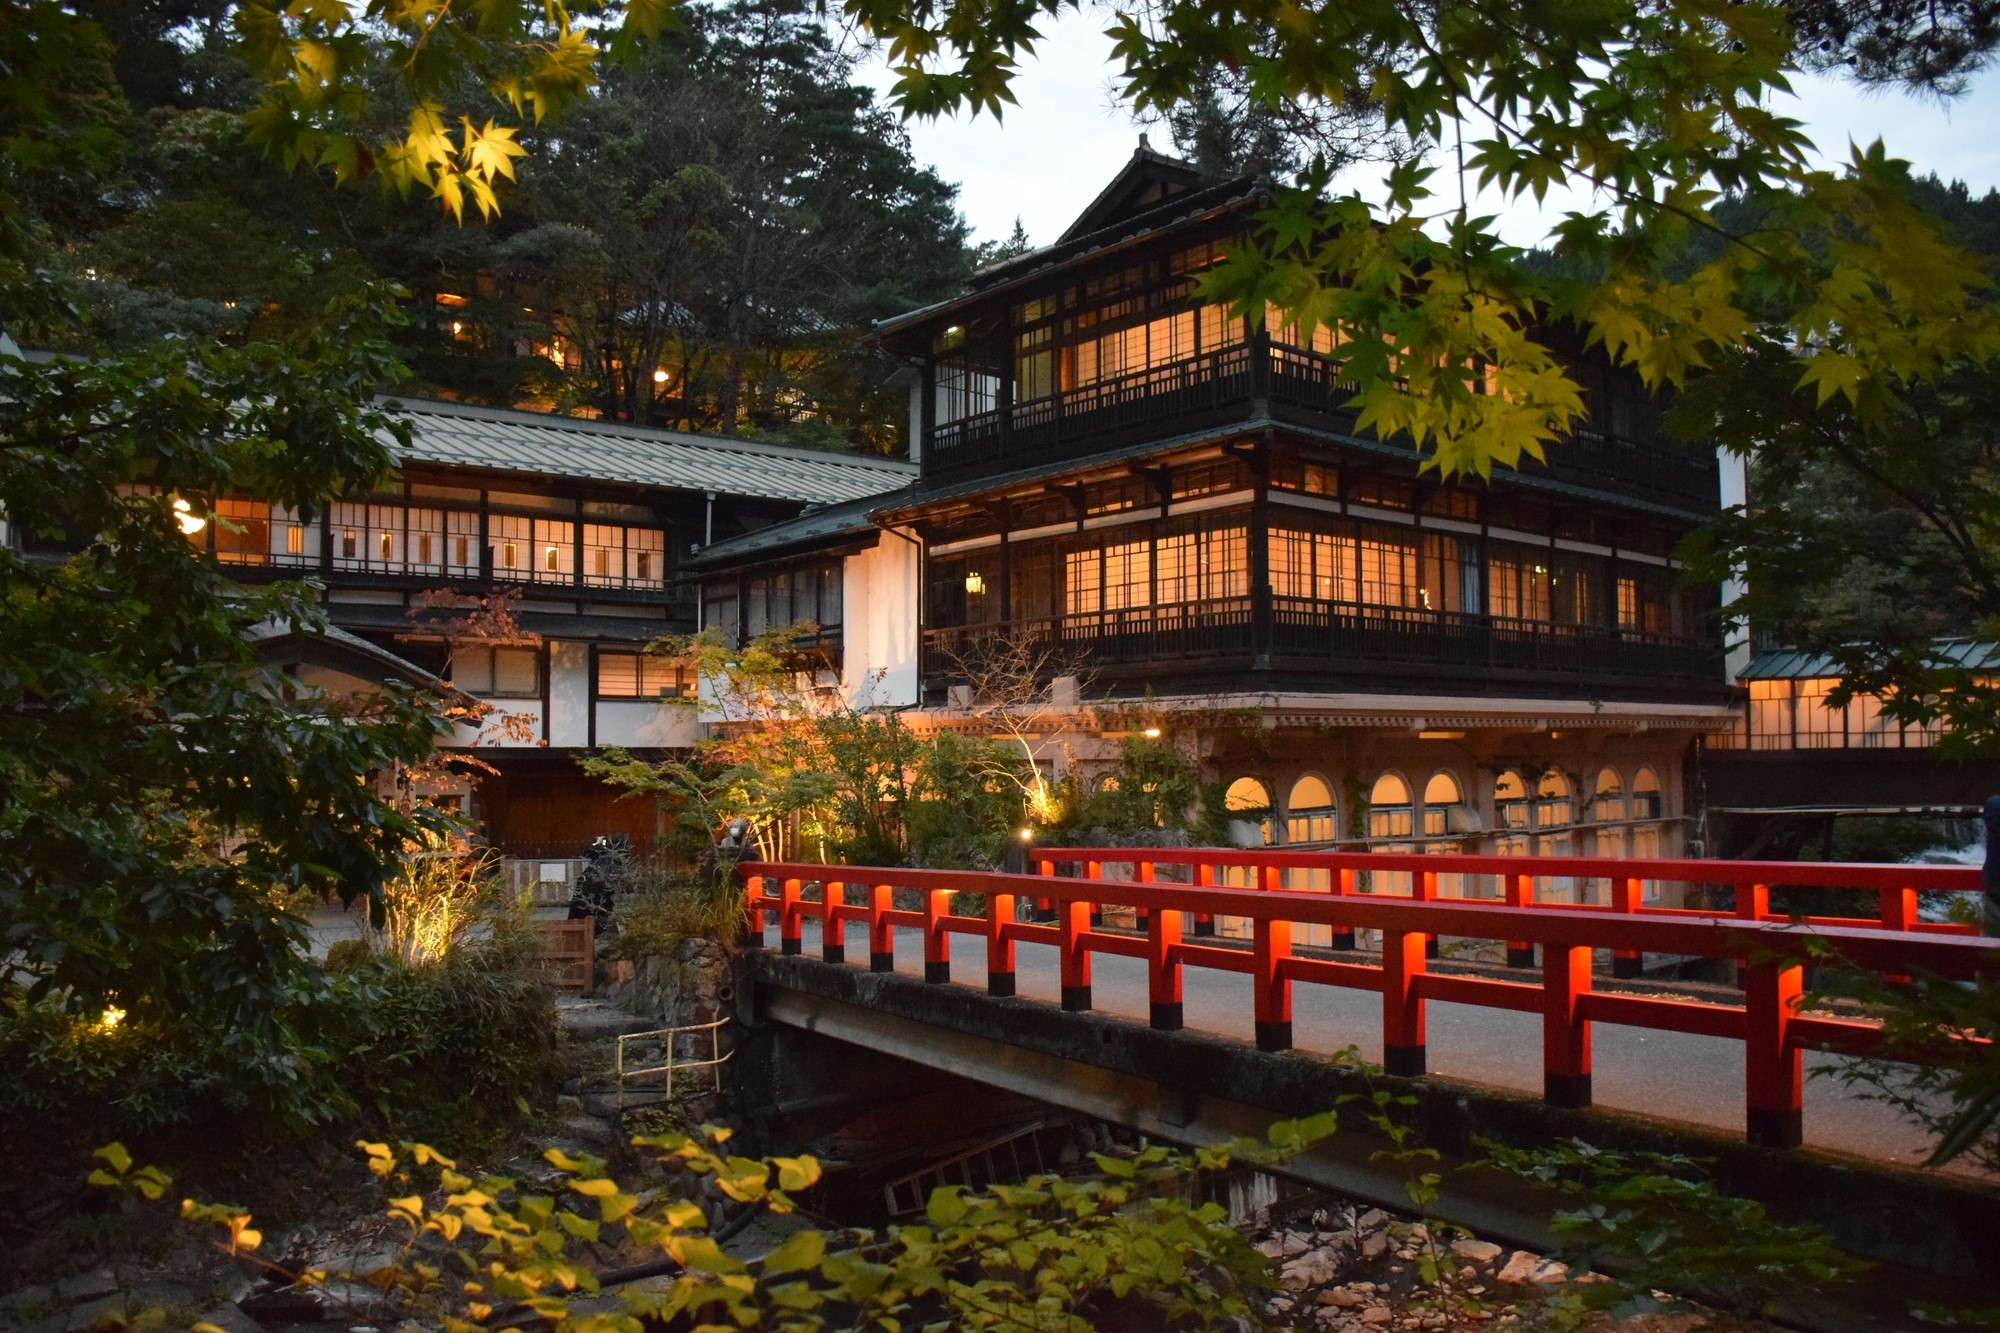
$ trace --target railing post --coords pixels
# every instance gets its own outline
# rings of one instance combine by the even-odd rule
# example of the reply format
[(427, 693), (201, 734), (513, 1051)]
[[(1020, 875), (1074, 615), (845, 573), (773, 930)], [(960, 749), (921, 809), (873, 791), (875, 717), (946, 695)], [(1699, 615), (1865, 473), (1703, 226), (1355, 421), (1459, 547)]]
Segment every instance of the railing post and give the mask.
[(1790, 1025), (1803, 992), (1803, 969), (1798, 963), (1786, 960), (1760, 959), (1745, 963), (1745, 1016), (1746, 1132), (1750, 1144), (1780, 1148), (1798, 1147), (1802, 1141), (1802, 1051), (1789, 1040)]
[(1916, 890), (1910, 886), (1879, 889), (1880, 919), (1882, 927), (1887, 930), (1910, 931), (1916, 919)]
[(844, 943), (846, 922), (836, 914), (838, 908), (845, 906), (845, 884), (840, 882), (827, 882), (823, 890), (822, 935), (822, 957), (827, 963), (844, 964)]
[[(1735, 894), (1735, 916), (1741, 919), (1756, 921), (1766, 918), (1769, 912), (1769, 887), (1760, 883), (1748, 885), (1738, 884), (1733, 886)], [(1748, 962), (1739, 959), (1737, 970), (1737, 984), (1740, 989), (1748, 986)]]
[[(1254, 1027), (1258, 1049), (1266, 1051), (1284, 1051), (1292, 1047), (1292, 993), (1290, 980), (1282, 974), (1282, 963), (1292, 956), (1292, 922), (1259, 915), (1253, 922), (1253, 963)], [(1277, 887), (1279, 872), (1276, 866), (1263, 866), (1258, 875), (1260, 886), (1267, 891)]]
[[(1505, 900), (1508, 906), (1525, 907), (1533, 901), (1532, 876), (1525, 874), (1512, 874), (1503, 876), (1505, 883)], [(1507, 941), (1507, 966), (1519, 968), (1532, 968), (1535, 964), (1535, 947), (1530, 941)]]
[(925, 889), (924, 894), (924, 931), (925, 979), (927, 984), (948, 984), (951, 978), (950, 959), (950, 935), (945, 923), (948, 916), (952, 891), (943, 889)]
[(885, 915), (893, 906), (893, 887), (887, 883), (870, 885), (867, 922), (870, 951), (870, 971), (877, 973), (893, 972), (895, 967), (893, 930)]
[(1384, 1070), (1390, 1075), (1409, 1077), (1426, 1074), (1425, 1006), (1415, 989), (1415, 980), (1426, 972), (1423, 933), (1384, 929), (1382, 934)]
[(796, 956), (802, 953), (801, 925), (798, 907), (801, 893), (801, 881), (795, 878), (785, 878), (781, 884), (779, 916), (780, 938), (780, 953), (784, 956)]
[[(1088, 904), (1089, 912), (1089, 925), (1091, 929), (1101, 928), (1104, 923), (1101, 903), (1094, 900)], [(1085, 877), (1090, 880), (1101, 880), (1103, 876), (1102, 871), (1102, 863), (1097, 861), (1085, 862)]]
[(1016, 995), (1016, 972), (1015, 941), (1008, 931), (1016, 916), (1018, 898), (1011, 894), (988, 894), (987, 899), (987, 987), (989, 996), (1010, 997)]
[[(1421, 871), (1416, 874), (1413, 884), (1413, 898), (1418, 901), (1434, 901), (1437, 897), (1437, 876), (1435, 872)], [(1432, 934), (1425, 934), (1425, 959), (1437, 959), (1442, 955), (1439, 938)]]
[(1080, 900), (1059, 900), (1057, 904), (1060, 966), (1060, 1000), (1062, 1009), (1071, 1012), (1084, 1012), (1091, 1010), (1091, 961), (1085, 937), (1088, 932), (1091, 903)]
[[(1054, 879), (1056, 862), (1051, 859), (1037, 858), (1035, 862), (1038, 876), (1044, 879)], [(1036, 912), (1040, 914), (1050, 914), (1053, 909), (1053, 900), (1046, 898), (1036, 898), (1035, 903)]]
[[(1208, 913), (1196, 913), (1192, 925), (1192, 935), (1196, 937), (1211, 937), (1215, 935), (1216, 929), (1213, 915)], [(1199, 887), (1213, 887), (1215, 883), (1215, 868), (1213, 864), (1204, 862), (1195, 867), (1195, 884)]]
[[(1629, 877), (1620, 877), (1612, 880), (1611, 905), (1616, 912), (1626, 915), (1637, 915), (1640, 903), (1640, 880)], [(1612, 960), (1612, 975), (1617, 978), (1636, 978), (1643, 974), (1643, 953), (1639, 951), (1614, 950)]]
[[(1336, 926), (1331, 931), (1330, 949), (1337, 951), (1353, 951), (1356, 947), (1355, 930), (1350, 926), (1344, 927)], [(1336, 897), (1354, 896), (1356, 873), (1352, 868), (1342, 868), (1335, 873), (1334, 890)]]
[(1546, 1102), (1557, 1107), (1584, 1108), (1592, 1105), (1591, 1024), (1581, 1016), (1580, 1000), (1592, 987), (1592, 950), (1587, 946), (1561, 946), (1547, 943), (1542, 947), (1544, 972), (1543, 993), (1544, 1081)]
[[(1134, 876), (1137, 883), (1156, 883), (1156, 865), (1150, 861), (1134, 862)], [(1148, 929), (1150, 912), (1146, 907), (1136, 907), (1135, 912), (1135, 923), (1138, 929)]]
[(1151, 912), (1147, 924), (1148, 954), (1149, 1021), (1152, 1028), (1164, 1031), (1180, 1031), (1184, 1022), (1183, 987), (1183, 967), (1175, 954), (1182, 937), (1181, 911), (1160, 908)]

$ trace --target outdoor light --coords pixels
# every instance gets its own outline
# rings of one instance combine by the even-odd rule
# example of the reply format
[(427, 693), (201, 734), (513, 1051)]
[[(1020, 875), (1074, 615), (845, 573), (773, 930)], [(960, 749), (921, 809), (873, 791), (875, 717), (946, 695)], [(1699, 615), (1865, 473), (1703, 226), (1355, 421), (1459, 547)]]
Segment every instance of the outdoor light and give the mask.
[(1160, 727), (1147, 727), (1142, 731), (1143, 736), (1148, 739), (1158, 739), (1162, 733)]
[(976, 571), (971, 571), (966, 575), (965, 586), (966, 592), (970, 595), (983, 595), (985, 591), (985, 583), (981, 574)]
[(657, 385), (663, 385), (667, 383), (669, 378), (669, 373), (664, 369), (656, 369), (653, 373), (652, 380)]
[(1025, 827), (1019, 830), (1019, 836), (1023, 842), (1028, 842), (1032, 841), (1034, 836), (1032, 828)]
[(107, 1031), (116, 1029), (126, 1016), (126, 1012), (121, 1008), (114, 1006), (106, 1008), (103, 1012), (101, 1020), (101, 1027)]
[(451, 330), (454, 335), (458, 335), (462, 333), (463, 325), (461, 321), (453, 321), (451, 325)]
[(185, 499), (177, 498), (172, 502), (176, 520), (182, 532), (186, 535), (191, 536), (201, 531), (206, 525), (206, 519), (193, 513), (191, 505)]

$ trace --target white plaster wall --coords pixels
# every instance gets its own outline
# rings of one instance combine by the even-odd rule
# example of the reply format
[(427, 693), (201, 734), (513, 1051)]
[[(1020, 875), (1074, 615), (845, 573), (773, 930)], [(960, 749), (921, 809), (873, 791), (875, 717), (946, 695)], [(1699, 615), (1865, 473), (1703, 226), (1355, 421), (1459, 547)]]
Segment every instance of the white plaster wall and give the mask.
[(876, 546), (845, 558), (843, 580), (843, 691), (854, 708), (914, 706), (918, 698), (919, 588), (919, 547), (896, 531), (885, 531)]
[(551, 746), (586, 746), (589, 742), (591, 691), (589, 645), (578, 642), (552, 641), (549, 646), (549, 724), (547, 738)]
[[(539, 745), (543, 734), (542, 708), (539, 701), (530, 699), (487, 700), (495, 709), (478, 729), (461, 723), (443, 744), (456, 748), (497, 746), (501, 748), (525, 748)], [(510, 727), (506, 720), (511, 717), (524, 719), (524, 726)], [(518, 734), (530, 739), (511, 739)]]
[[(1718, 445), (1719, 501), (1723, 511), (1740, 508), (1748, 510), (1746, 458)], [(1734, 684), (1751, 659), (1749, 630), (1746, 626), (1731, 631), (1725, 646), (1725, 676), (1727, 683)], [(1747, 584), (1739, 577), (1732, 577), (1723, 583), (1719, 599), (1725, 611), (1747, 592)]]
[(693, 745), (699, 737), (699, 724), (692, 710), (684, 708), (667, 708), (647, 700), (604, 700), (597, 703), (597, 744), (633, 747), (685, 747)]

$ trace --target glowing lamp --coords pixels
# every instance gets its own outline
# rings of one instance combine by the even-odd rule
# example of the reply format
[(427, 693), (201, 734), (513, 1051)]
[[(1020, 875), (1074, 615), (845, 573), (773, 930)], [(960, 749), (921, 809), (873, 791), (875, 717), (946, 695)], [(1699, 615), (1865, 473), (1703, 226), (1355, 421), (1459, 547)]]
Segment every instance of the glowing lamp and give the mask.
[(1148, 727), (1143, 730), (1142, 735), (1148, 739), (1158, 739), (1162, 734), (1160, 727)]
[(663, 385), (667, 383), (669, 379), (669, 373), (664, 369), (656, 369), (653, 373), (652, 377), (653, 381), (656, 385)]
[(206, 525), (206, 518), (192, 512), (192, 507), (186, 499), (177, 498), (172, 502), (176, 521), (184, 535), (191, 536), (200, 532)]
[(972, 571), (967, 574), (965, 581), (965, 588), (968, 595), (983, 595), (986, 590), (985, 583), (982, 575), (976, 571)]

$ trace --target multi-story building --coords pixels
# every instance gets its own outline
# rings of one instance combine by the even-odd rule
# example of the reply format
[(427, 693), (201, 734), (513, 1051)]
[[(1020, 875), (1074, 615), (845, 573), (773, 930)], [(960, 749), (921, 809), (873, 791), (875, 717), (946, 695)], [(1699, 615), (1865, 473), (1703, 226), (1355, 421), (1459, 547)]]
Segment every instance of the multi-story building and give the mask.
[(1338, 349), (1323, 330), (1307, 340), (1272, 316), (1248, 321), (1198, 299), (1194, 277), (1249, 227), (1269, 188), (1255, 178), (1217, 182), (1143, 147), (1057, 243), (980, 272), (967, 295), (884, 323), (875, 335), (912, 367), (914, 486), (719, 544), (689, 563), (703, 583), (707, 622), (745, 633), (796, 619), (800, 579), (823, 587), (837, 561), (851, 590), (907, 565), (917, 606), (876, 595), (895, 623), (877, 626), (848, 599), (846, 685), (871, 684), (870, 703), (905, 707), (917, 727), (966, 725), (963, 667), (998, 639), (1042, 644), (1079, 679), (1074, 706), (1049, 714), (1085, 775), (1114, 754), (1117, 736), (1093, 731), (1100, 698), (1140, 704), (1192, 743), (1263, 837), (1285, 842), (1503, 851), (1677, 853), (1688, 848), (1683, 767), (1693, 739), (1733, 721), (1713, 597), (1681, 586), (1675, 546), (1719, 506), (1716, 451), (1667, 437), (1650, 396), (1561, 327), (1540, 331), (1588, 392), (1588, 424), (1549, 449), (1549, 464), (1497, 470), (1491, 483), (1440, 479), (1407, 442), (1358, 431)]
[[(834, 505), (908, 483), (915, 469), (903, 462), (436, 401), (403, 403), (414, 430), (392, 488), (334, 504), (310, 522), (252, 496), (221, 501), (220, 518), (191, 534), (247, 582), (315, 576), (336, 634), (315, 644), (290, 636), (274, 650), (303, 678), (333, 685), (396, 674), (396, 658), (441, 678), (496, 710), (477, 731), (463, 727), (454, 743), (476, 750), (490, 773), (469, 776), (440, 798), (466, 804), (496, 848), (520, 856), (571, 857), (595, 835), (620, 831), (647, 842), (656, 835), (654, 803), (629, 800), (583, 774), (575, 760), (594, 747), (617, 744), (642, 753), (684, 747), (694, 739), (694, 722), (660, 706), (661, 698), (690, 688), (642, 650), (658, 636), (695, 630), (698, 608), (680, 568), (693, 551), (788, 520), (810, 505)], [(492, 624), (451, 627), (502, 591), (518, 634), (494, 634)], [(838, 601), (812, 609), (838, 635)], [(451, 594), (460, 606), (441, 610), (439, 594)]]

